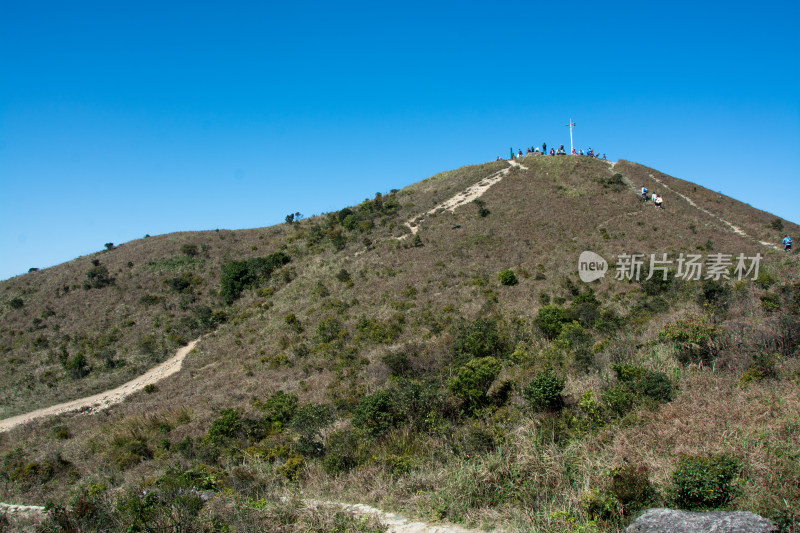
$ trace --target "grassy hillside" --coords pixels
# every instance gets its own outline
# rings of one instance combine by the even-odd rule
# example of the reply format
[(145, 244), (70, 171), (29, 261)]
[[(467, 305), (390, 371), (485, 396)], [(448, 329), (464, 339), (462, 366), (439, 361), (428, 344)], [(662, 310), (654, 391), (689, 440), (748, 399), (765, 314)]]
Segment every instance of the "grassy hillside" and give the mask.
[[(797, 258), (757, 242), (780, 242), (779, 231), (797, 235), (798, 226), (706, 189), (630, 162), (608, 163), (583, 157), (527, 157), (474, 203), (422, 217), (416, 237), (405, 224), (509, 165), (503, 161), (452, 170), (338, 211), (269, 228), (174, 234), (147, 238), (0, 283), (0, 418), (114, 387), (153, 366), (189, 340), (206, 334), (178, 374), (98, 415), (63, 415), (0, 434), (0, 502), (54, 503), (67, 511), (51, 514), (51, 526), (89, 531), (181, 522), (198, 530), (226, 525), (233, 530), (249, 530), (257, 523), (285, 530), (308, 529), (313, 520), (277, 497), (299, 493), (401, 509), (420, 517), (524, 529), (567, 531), (615, 530), (646, 505), (749, 509), (789, 525), (800, 516), (799, 413), (800, 284)], [(617, 256), (634, 253), (662, 255), (762, 254), (758, 279), (682, 280), (672, 273), (666, 282), (615, 280)], [(612, 264), (605, 278), (587, 285), (579, 280), (576, 261), (583, 250), (598, 252)], [(664, 196), (666, 209), (658, 210), (638, 198), (642, 184)], [(718, 487), (695, 487), (697, 473), (721, 480)]]

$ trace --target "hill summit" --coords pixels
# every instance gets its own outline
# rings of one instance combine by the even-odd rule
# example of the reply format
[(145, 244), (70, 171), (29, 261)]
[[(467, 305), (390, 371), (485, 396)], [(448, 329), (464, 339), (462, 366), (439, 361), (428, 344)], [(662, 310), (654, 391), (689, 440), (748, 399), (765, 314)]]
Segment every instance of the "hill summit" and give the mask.
[[(720, 194), (635, 163), (574, 156), (533, 156), (456, 169), (310, 219), (293, 212), (282, 225), (251, 230), (188, 232), (149, 237), (0, 283), (0, 418), (4, 419), (118, 387), (164, 362), (189, 341), (198, 341), (175, 374), (122, 394), (123, 402), (90, 412), (70, 411), (17, 425), (0, 434), (0, 502), (56, 505), (46, 519), (51, 527), (82, 531), (186, 527), (190, 530), (383, 530), (381, 525), (338, 511), (327, 513), (298, 506), (298, 496), (371, 504), (434, 520), (547, 531), (616, 530), (648, 506), (671, 506), (688, 510), (736, 507), (791, 525), (800, 519), (800, 487), (796, 484), (800, 396), (800, 287), (797, 257), (776, 247), (785, 233), (798, 234), (798, 226)], [(662, 197), (662, 209), (642, 200), (642, 186)]]

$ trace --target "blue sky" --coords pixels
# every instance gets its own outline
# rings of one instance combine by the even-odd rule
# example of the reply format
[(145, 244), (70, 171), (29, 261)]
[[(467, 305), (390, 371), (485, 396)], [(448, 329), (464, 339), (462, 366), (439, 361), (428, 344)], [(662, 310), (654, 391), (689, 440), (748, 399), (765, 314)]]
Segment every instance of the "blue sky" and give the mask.
[(287, 213), (316, 214), (354, 204), (379, 191), (400, 188), (441, 171), (507, 156), (509, 147), (569, 143), (568, 119), (574, 119), (576, 148), (592, 147), (611, 158), (632, 160), (719, 191), (788, 220), (800, 221), (800, 7), (796, 1), (736, 2), (593, 2), (547, 3), (511, 2), (490, 6), (485, 2), (224, 2), (54, 2), (33, 0), (0, 4), (0, 280), (102, 249), (104, 245), (173, 231), (260, 227), (282, 222)]

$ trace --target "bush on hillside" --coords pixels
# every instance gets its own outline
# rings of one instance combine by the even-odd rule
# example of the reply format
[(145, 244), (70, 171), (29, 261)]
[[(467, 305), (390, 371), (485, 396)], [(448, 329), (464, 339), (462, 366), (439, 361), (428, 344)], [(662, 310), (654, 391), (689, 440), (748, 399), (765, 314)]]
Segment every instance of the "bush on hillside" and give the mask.
[(243, 423), (240, 411), (236, 409), (223, 409), (219, 417), (213, 421), (208, 431), (207, 436), (211, 442), (218, 443), (226, 439), (235, 437), (243, 428)]
[(222, 268), (220, 296), (229, 305), (238, 298), (245, 289), (254, 288), (266, 282), (270, 277), (273, 271), (289, 262), (290, 258), (286, 253), (279, 251), (264, 257), (227, 262)]
[(512, 286), (518, 284), (518, 280), (515, 274), (512, 270), (507, 269), (502, 271), (498, 274), (498, 278), (502, 285), (508, 286)]
[(456, 327), (455, 337), (453, 345), (453, 353), (456, 364), (462, 364), (474, 358), (489, 357), (501, 358), (505, 355), (506, 344), (500, 333), (497, 321), (493, 319), (479, 318), (471, 322), (461, 321)]
[(347, 429), (342, 429), (333, 432), (327, 436), (325, 448), (325, 455), (323, 461), (323, 467), (326, 472), (333, 475), (347, 472), (356, 467), (364, 460), (360, 452), (360, 444), (362, 440), (357, 432)]
[(300, 453), (310, 456), (318, 456), (322, 454), (324, 450), (324, 446), (322, 442), (322, 430), (335, 421), (335, 412), (332, 406), (328, 405), (324, 405), (306, 404), (296, 409), (296, 410), (288, 426), (297, 433), (298, 437), (297, 448)]
[(659, 334), (659, 338), (663, 341), (672, 342), (679, 360), (683, 364), (710, 362), (718, 353), (717, 337), (719, 332), (716, 327), (704, 317), (695, 315), (668, 325)]
[(496, 358), (490, 356), (472, 359), (459, 369), (457, 375), (448, 382), (448, 387), (454, 394), (460, 398), (466, 411), (472, 413), (488, 404), (488, 392), (500, 372), (502, 365)]
[(523, 395), (528, 401), (531, 407), (537, 410), (555, 410), (560, 409), (563, 405), (563, 399), (561, 395), (564, 389), (566, 384), (565, 380), (548, 371), (541, 371), (536, 374), (530, 382), (523, 390)]
[(706, 456), (682, 456), (672, 476), (672, 497), (674, 504), (683, 509), (692, 510), (716, 509), (724, 506), (731, 502), (739, 493), (737, 482), (742, 466), (738, 459), (726, 454), (714, 454)]
[(363, 397), (359, 401), (353, 412), (352, 421), (353, 426), (373, 437), (378, 437), (403, 423), (403, 415), (397, 411), (393, 393), (388, 388)]
[(556, 305), (547, 305), (539, 308), (535, 322), (548, 339), (555, 339), (560, 333), (564, 324), (572, 321), (572, 317), (570, 311)]
[(181, 253), (182, 253), (189, 257), (193, 257), (199, 254), (197, 245), (193, 244), (185, 244), (181, 246)]
[(24, 301), (23, 299), (18, 297), (13, 297), (9, 302), (9, 307), (12, 309), (16, 310), (21, 309), (24, 305)]
[(624, 515), (628, 515), (652, 503), (655, 494), (655, 490), (649, 480), (648, 469), (646, 465), (643, 464), (639, 465), (628, 465), (612, 469), (610, 472), (611, 480), (610, 491), (622, 505)]
[(282, 391), (278, 391), (263, 402), (255, 402), (255, 406), (264, 412), (264, 421), (268, 424), (279, 429), (287, 425), (294, 415), (297, 409), (298, 399), (295, 394), (288, 394)]
[(87, 279), (84, 283), (83, 288), (87, 290), (93, 288), (99, 289), (113, 284), (115, 279), (111, 277), (107, 268), (105, 265), (100, 264), (98, 260), (93, 260), (93, 266), (86, 274)]

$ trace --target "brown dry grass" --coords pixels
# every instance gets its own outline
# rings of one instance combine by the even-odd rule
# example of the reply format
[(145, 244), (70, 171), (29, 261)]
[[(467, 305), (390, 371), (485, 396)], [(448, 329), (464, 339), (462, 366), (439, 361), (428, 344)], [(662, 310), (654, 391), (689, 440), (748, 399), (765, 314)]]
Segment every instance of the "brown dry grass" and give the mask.
[[(425, 218), (420, 227), (421, 247), (390, 238), (403, 233), (402, 224), (505, 166), (504, 162), (468, 167), (437, 175), (397, 193), (402, 209), (368, 234), (353, 233), (341, 252), (325, 242), (310, 248), (302, 236), (313, 224), (325, 224), (325, 215), (298, 224), (242, 231), (182, 233), (142, 239), (59, 266), (0, 283), (0, 391), (0, 417), (114, 386), (155, 362), (171, 349), (165, 330), (200, 305), (226, 310), (230, 319), (200, 343), (179, 374), (101, 414), (65, 416), (42, 421), (0, 435), (0, 458), (20, 447), (27, 462), (58, 454), (71, 463), (80, 480), (76, 484), (63, 477), (38, 487), (6, 482), (0, 486), (0, 499), (36, 503), (49, 499), (66, 501), (92, 482), (113, 479), (116, 486), (128, 486), (162, 473), (177, 457), (167, 451), (122, 472), (108, 463), (114, 438), (142, 435), (152, 443), (166, 437), (173, 445), (188, 437), (200, 440), (222, 408), (238, 407), (249, 417), (259, 415), (253, 404), (279, 390), (296, 393), (302, 402), (351, 404), (363, 394), (386, 386), (388, 372), (380, 357), (390, 352), (415, 347), (414, 366), (446, 380), (453, 324), (461, 317), (496, 316), (507, 334), (526, 345), (533, 360), (549, 345), (533, 325), (542, 293), (571, 300), (568, 282), (583, 289), (575, 273), (578, 254), (592, 249), (611, 261), (620, 253), (693, 252), (710, 240), (715, 251), (752, 254), (765, 248), (679, 200), (667, 198), (664, 212), (641, 203), (634, 188), (653, 174), (693, 198), (693, 187), (635, 164), (620, 162), (613, 171), (603, 162), (583, 158), (543, 157), (525, 163), (530, 170), (513, 169), (481, 198), (492, 213), (482, 219), (475, 204)], [(645, 313), (609, 336), (591, 371), (570, 373), (567, 390), (570, 406), (588, 389), (598, 396), (614, 379), (608, 364), (625, 360), (679, 379), (681, 395), (656, 411), (639, 410), (628, 427), (612, 427), (566, 446), (542, 439), (548, 418), (527, 415), (517, 394), (508, 409), (510, 421), (501, 423), (500, 448), (468, 461), (454, 454), (443, 437), (401, 436), (421, 460), (407, 476), (390, 476), (377, 462), (357, 469), (342, 479), (331, 478), (310, 460), (302, 484), (306, 491), (412, 510), (420, 516), (445, 516), (474, 523), (501, 521), (546, 529), (566, 527), (564, 514), (580, 516), (583, 492), (604, 483), (606, 469), (631, 461), (646, 461), (659, 488), (665, 488), (679, 452), (728, 451), (746, 460), (747, 497), (736, 502), (757, 511), (778, 504), (779, 490), (796, 462), (797, 435), (790, 409), (797, 409), (797, 387), (784, 378), (741, 389), (735, 385), (739, 373), (750, 364), (752, 351), (776, 334), (777, 315), (768, 315), (760, 306), (761, 289), (748, 284), (733, 292), (730, 309), (719, 317), (728, 344), (718, 366), (727, 373), (692, 372), (681, 367), (670, 348), (656, 341), (659, 331), (685, 314), (704, 311), (696, 302), (698, 286), (688, 283), (665, 295), (666, 310)], [(276, 274), (270, 282), (273, 295), (248, 291), (232, 307), (224, 307), (215, 296), (221, 267), (227, 260), (266, 255), (284, 245), (292, 257), (288, 279)], [(98, 368), (81, 380), (68, 380), (50, 352), (63, 334), (96, 339), (116, 328), (120, 331), (112, 347), (125, 366), (105, 372)], [(202, 278), (188, 307), (162, 281), (187, 267), (167, 272), (146, 264), (180, 256), (182, 244), (205, 246), (193, 271)], [(614, 281), (613, 272), (592, 286), (605, 305), (621, 315), (633, 313), (645, 298), (638, 285)], [(403, 331), (387, 344), (359, 340), (357, 324), (362, 316), (387, 324), (399, 313)], [(727, 199), (719, 213), (757, 238), (766, 215)], [(520, 474), (527, 480), (521, 497), (498, 505), (481, 503), (480, 484), (495, 487)], [(95, 257), (117, 278), (115, 287), (62, 292), (63, 285), (81, 285)], [(797, 259), (768, 252), (762, 264), (785, 284), (797, 280)], [(324, 346), (317, 339), (317, 325), (332, 316), (346, 331), (342, 339)], [(605, 188), (595, 179), (623, 172), (631, 188), (618, 192)], [(144, 357), (138, 343), (145, 335), (156, 335), (164, 349), (157, 357)], [(503, 373), (520, 388), (530, 377), (533, 367), (507, 365)], [(501, 286), (496, 274), (507, 267), (516, 270), (518, 285)], [(283, 490), (272, 465), (256, 465), (266, 480)], [(292, 331), (283, 318), (293, 312), (304, 331)], [(32, 349), (37, 334), (52, 340), (49, 349)], [(713, 198), (701, 190), (697, 202), (714, 212)], [(59, 441), (50, 429), (67, 426), (72, 438)], [(163, 297), (162, 303), (148, 307), (140, 302), (145, 294)], [(17, 295), (25, 300), (24, 308), (13, 311), (7, 303)], [(49, 308), (55, 313), (34, 328), (33, 321)], [(352, 285), (336, 279), (341, 268), (350, 273)], [(49, 372), (61, 375), (51, 388), (43, 377)], [(157, 434), (162, 423), (172, 426), (164, 435)]]

